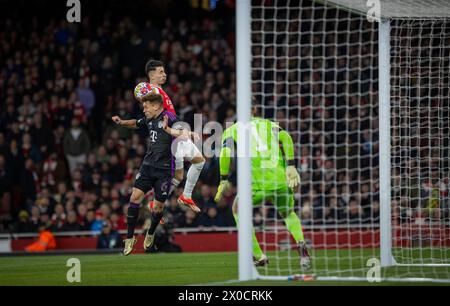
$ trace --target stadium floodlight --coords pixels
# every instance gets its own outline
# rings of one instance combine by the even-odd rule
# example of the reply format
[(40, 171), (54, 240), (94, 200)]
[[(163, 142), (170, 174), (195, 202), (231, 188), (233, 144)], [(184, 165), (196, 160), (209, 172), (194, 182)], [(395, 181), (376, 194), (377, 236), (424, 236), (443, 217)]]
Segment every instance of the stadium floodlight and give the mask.
[(241, 241), (251, 242), (252, 213), (247, 203), (251, 203), (249, 188), (251, 182), (249, 157), (238, 164), (239, 220), (239, 279), (286, 279), (313, 275), (320, 280), (366, 280), (371, 268), (381, 266), (377, 279), (396, 281), (419, 281), (450, 282), (450, 5), (444, 0), (254, 0), (237, 2), (237, 108), (239, 121), (250, 122), (250, 97), (254, 97), (265, 118), (275, 121), (293, 137), (301, 185), (296, 195), (295, 210), (301, 218), (312, 252), (312, 270), (301, 271), (296, 251), (280, 217), (268, 200), (254, 211), (255, 228), (263, 249), (269, 256), (270, 264), (254, 272), (241, 266), (251, 264), (251, 248), (241, 245)]

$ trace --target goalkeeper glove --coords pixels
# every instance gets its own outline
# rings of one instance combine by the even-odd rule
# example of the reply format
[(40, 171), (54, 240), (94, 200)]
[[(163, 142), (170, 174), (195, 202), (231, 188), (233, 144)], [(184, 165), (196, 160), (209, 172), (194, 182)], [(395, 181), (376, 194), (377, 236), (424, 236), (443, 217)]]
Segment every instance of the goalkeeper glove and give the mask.
[(229, 180), (221, 180), (220, 184), (217, 191), (216, 195), (214, 199), (214, 200), (217, 204), (220, 200), (222, 196), (222, 193), (229, 188), (230, 184), (228, 181)]
[(298, 186), (300, 182), (300, 176), (298, 172), (297, 171), (296, 167), (291, 165), (286, 168), (286, 176), (289, 187), (292, 189)]

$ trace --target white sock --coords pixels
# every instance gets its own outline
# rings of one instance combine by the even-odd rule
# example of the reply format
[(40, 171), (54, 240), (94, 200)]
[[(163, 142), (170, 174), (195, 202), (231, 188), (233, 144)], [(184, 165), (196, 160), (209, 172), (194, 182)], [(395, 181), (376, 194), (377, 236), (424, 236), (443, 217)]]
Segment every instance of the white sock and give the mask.
[(180, 181), (174, 178), (173, 177), (172, 182), (169, 192), (169, 195), (173, 192), (175, 188), (177, 188), (180, 183)]
[(195, 186), (205, 163), (206, 162), (200, 162), (202, 163), (191, 164), (187, 174), (187, 177), (184, 190), (183, 195), (186, 198), (191, 198), (192, 196), (192, 192)]

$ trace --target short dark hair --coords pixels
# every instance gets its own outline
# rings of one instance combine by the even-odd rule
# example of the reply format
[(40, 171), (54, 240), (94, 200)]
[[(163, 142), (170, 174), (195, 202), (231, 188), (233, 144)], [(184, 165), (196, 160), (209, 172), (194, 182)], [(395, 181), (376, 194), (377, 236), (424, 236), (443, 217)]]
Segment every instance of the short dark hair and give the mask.
[(162, 61), (161, 61), (150, 59), (146, 64), (145, 69), (146, 75), (148, 75), (150, 71), (154, 71), (157, 67), (163, 67), (164, 65)]
[(150, 94), (144, 97), (143, 97), (142, 101), (143, 103), (147, 102), (149, 103), (162, 105), (163, 103), (163, 99), (161, 95), (159, 94)]

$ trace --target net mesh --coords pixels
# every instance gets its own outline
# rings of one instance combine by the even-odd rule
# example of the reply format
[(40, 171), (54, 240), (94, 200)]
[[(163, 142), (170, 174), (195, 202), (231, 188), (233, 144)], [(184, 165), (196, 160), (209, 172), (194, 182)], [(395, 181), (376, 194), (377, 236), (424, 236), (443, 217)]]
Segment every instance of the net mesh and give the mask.
[(450, 263), (449, 190), (449, 127), (449, 107), (450, 21), (445, 19), (439, 20), (395, 20), (391, 22), (391, 72), (391, 102), (392, 142), (391, 159), (393, 198), (392, 202), (394, 239), (393, 241), (394, 257), (399, 264), (441, 264)]
[[(297, 167), (301, 176), (301, 185), (295, 194), (295, 211), (301, 219), (306, 240), (312, 251), (312, 268), (308, 273), (324, 276), (343, 277), (367, 277), (368, 259), (380, 258), (379, 197), (378, 51), (378, 24), (351, 10), (307, 0), (252, 0), (251, 8), (252, 93), (261, 109), (263, 117), (275, 121), (293, 137)], [(407, 19), (392, 21), (391, 41), (392, 129), (392, 176), (393, 254), (398, 263), (448, 263), (448, 233), (449, 146), (448, 142), (449, 124), (448, 77), (449, 56), (448, 23), (444, 20)], [(269, 255), (270, 264), (258, 270), (261, 276), (281, 276), (302, 273), (295, 244), (273, 202), (269, 199), (261, 202), (254, 210), (254, 223), (263, 251)], [(449, 270), (441, 267), (421, 268), (395, 266), (382, 271), (385, 277), (424, 277), (450, 279)]]

